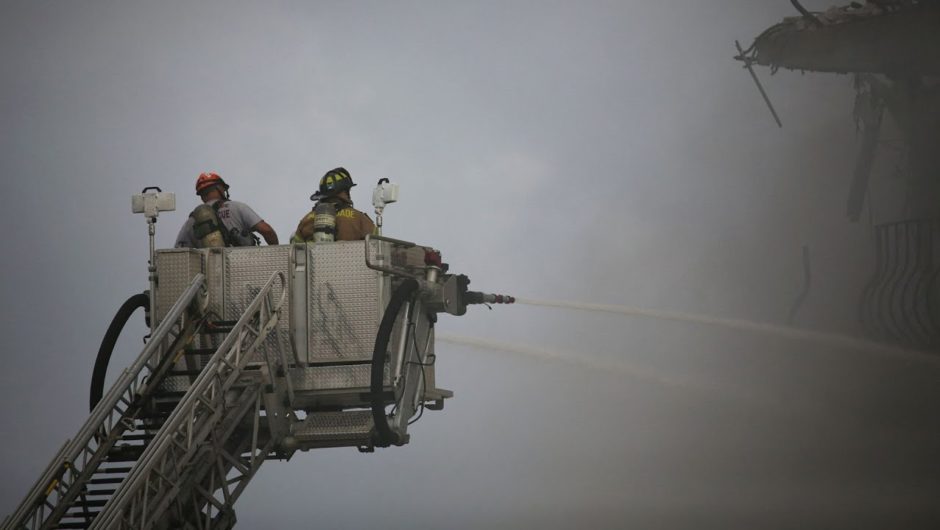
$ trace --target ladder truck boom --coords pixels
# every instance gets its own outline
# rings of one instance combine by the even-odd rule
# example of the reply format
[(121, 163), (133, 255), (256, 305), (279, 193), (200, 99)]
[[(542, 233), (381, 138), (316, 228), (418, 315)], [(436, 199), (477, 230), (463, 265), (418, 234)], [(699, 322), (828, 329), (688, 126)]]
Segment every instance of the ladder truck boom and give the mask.
[[(171, 365), (174, 352), (189, 340), (199, 322), (187, 316), (187, 310), (205, 283), (203, 275), (199, 274), (193, 277), (188, 287), (169, 310), (134, 364), (123, 372), (107, 394), (99, 402), (74, 438), (68, 441), (30, 490), (25, 499), (5, 523), (4, 528), (51, 528), (62, 519), (89, 519), (98, 513), (91, 509), (96, 505), (97, 492), (88, 488), (91, 484), (111, 484), (123, 478), (130, 469), (118, 463), (117, 453), (122, 449), (136, 446), (137, 436), (145, 435), (148, 416), (144, 406), (147, 397), (155, 392), (160, 375), (166, 373)], [(57, 527), (68, 528), (78, 521), (65, 521)]]
[[(436, 249), (382, 236), (369, 236), (363, 241), (323, 242), (261, 247), (153, 250), (150, 263), (150, 338), (140, 354), (99, 401), (77, 434), (61, 448), (14, 512), (3, 521), (2, 530), (70, 528), (109, 529), (228, 529), (236, 524), (234, 504), (267, 459), (289, 460), (299, 451), (328, 447), (354, 447), (363, 452), (410, 442), (408, 427), (422, 410), (440, 410), (453, 392), (436, 387), (434, 331), (438, 313), (462, 315), (471, 303), (513, 303), (513, 297), (468, 291), (468, 277), (449, 273)], [(135, 199), (134, 208), (147, 213), (150, 236), (159, 210), (173, 204), (159, 189), (153, 198)], [(385, 198), (384, 205), (397, 199), (397, 192)]]

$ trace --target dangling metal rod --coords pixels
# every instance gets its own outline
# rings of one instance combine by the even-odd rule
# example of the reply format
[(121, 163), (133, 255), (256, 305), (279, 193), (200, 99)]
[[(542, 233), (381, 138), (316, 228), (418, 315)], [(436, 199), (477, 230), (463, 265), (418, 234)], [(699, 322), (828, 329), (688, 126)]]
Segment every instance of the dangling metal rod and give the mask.
[(787, 320), (787, 324), (791, 326), (794, 324), (795, 318), (798, 312), (810, 291), (812, 279), (811, 274), (811, 269), (809, 249), (808, 245), (802, 245), (802, 257), (803, 273), (804, 277), (803, 281), (803, 285), (800, 292), (794, 301), (790, 309)]
[(797, 11), (799, 11), (804, 18), (812, 23), (816, 27), (821, 27), (824, 25), (819, 19), (800, 4), (798, 0), (791, 0), (791, 3)]
[(735, 44), (739, 53), (737, 58), (743, 62), (745, 67), (750, 74), (778, 126), (782, 128), (782, 123), (777, 114), (770, 100), (751, 65), (752, 60), (746, 57), (745, 53), (740, 44), (739, 41), (735, 40)]

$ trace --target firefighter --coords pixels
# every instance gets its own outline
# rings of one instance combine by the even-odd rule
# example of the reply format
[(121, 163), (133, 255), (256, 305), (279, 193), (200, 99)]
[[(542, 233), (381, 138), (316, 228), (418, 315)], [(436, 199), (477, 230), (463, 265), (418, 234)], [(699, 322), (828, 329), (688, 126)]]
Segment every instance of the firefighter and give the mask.
[(195, 248), (233, 246), (250, 246), (260, 243), (254, 233), (260, 233), (268, 245), (278, 245), (277, 233), (252, 209), (247, 204), (229, 199), (229, 185), (216, 173), (201, 173), (196, 181), (195, 188), (203, 203), (196, 207), (182, 227), (177, 238), (175, 246), (179, 248)]
[(375, 225), (368, 215), (354, 208), (350, 195), (350, 190), (355, 184), (346, 168), (339, 167), (327, 172), (320, 180), (318, 191), (311, 196), (311, 201), (317, 201), (312, 211), (303, 217), (291, 238), (291, 242), (318, 241), (344, 241), (363, 240), (367, 234), (375, 234)]

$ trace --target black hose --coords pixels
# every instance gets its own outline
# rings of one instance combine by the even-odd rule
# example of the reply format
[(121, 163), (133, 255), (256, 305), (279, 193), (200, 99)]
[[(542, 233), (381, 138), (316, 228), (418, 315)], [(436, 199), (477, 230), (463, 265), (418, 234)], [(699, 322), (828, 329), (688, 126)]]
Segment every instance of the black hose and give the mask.
[(370, 388), (370, 401), (376, 434), (375, 445), (383, 447), (399, 443), (399, 435), (390, 428), (385, 411), (385, 403), (383, 398), (384, 372), (388, 349), (388, 345), (398, 316), (405, 301), (409, 299), (418, 288), (418, 283), (412, 279), (406, 279), (396, 289), (393, 293), (384, 314), (377, 333), (372, 360)]
[(145, 293), (140, 293), (132, 296), (119, 308), (105, 334), (99, 349), (92, 374), (90, 392), (90, 411), (94, 409), (103, 396), (104, 384), (108, 366), (112, 353), (120, 334), (130, 317), (137, 308), (149, 308), (149, 296)]

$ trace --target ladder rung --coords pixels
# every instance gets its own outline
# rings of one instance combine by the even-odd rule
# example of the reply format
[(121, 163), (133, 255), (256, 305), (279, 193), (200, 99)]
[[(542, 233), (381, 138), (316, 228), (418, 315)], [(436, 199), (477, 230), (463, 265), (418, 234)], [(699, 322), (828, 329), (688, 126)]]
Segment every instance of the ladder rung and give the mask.
[(163, 411), (150, 411), (143, 413), (139, 416), (140, 419), (157, 420), (162, 420), (160, 424), (156, 424), (152, 427), (148, 426), (147, 428), (157, 430), (161, 427), (163, 422), (168, 418), (172, 410), (165, 410)]
[(107, 462), (135, 462), (140, 456), (146, 446), (140, 445), (136, 445), (134, 446), (116, 446), (107, 452)]
[(95, 496), (112, 495), (117, 489), (88, 489), (85, 494), (89, 496)]
[(63, 515), (62, 519), (52, 528), (87, 528), (98, 514), (101, 512), (99, 511), (68, 514)]
[(131, 471), (132, 467), (99, 467), (95, 472), (96, 475), (105, 474), (125, 474)]
[(345, 360), (343, 361), (320, 361), (308, 364), (307, 366), (311, 368), (331, 367), (338, 366), (354, 366), (361, 365), (372, 364), (372, 360)]
[(69, 511), (62, 515), (62, 519), (68, 520), (71, 519), (90, 519), (99, 514), (101, 511), (91, 510), (86, 509), (79, 511), (73, 511), (76, 507), (74, 504), (69, 507)]
[(101, 507), (105, 505), (108, 499), (76, 499), (72, 504), (69, 510), (70, 515), (77, 517), (83, 515), (84, 511), (78, 512), (72, 511), (78, 508), (97, 507)]
[[(148, 412), (169, 412), (180, 401), (183, 396), (179, 396), (177, 391), (171, 393), (154, 395), (151, 405), (152, 409)], [(169, 409), (165, 408), (169, 405)]]
[(197, 369), (195, 370), (171, 370), (167, 372), (166, 376), (197, 376), (201, 373), (202, 369)]
[(150, 434), (144, 433), (146, 434), (126, 434), (122, 435), (120, 439), (124, 441), (148, 441), (154, 438), (155, 434)]
[(185, 391), (158, 391), (153, 394), (153, 398), (166, 398), (170, 397), (175, 398), (181, 398), (185, 395)]
[(155, 396), (155, 398), (151, 408), (144, 417), (162, 420), (160, 426), (165, 421), (181, 400), (175, 396), (170, 397), (164, 396)]
[(223, 321), (207, 322), (206, 324), (199, 332), (203, 334), (214, 334), (229, 333), (237, 323), (237, 321), (229, 321), (221, 320)]
[(88, 528), (90, 523), (82, 522), (60, 522), (53, 528), (62, 529), (84, 529)]
[(118, 484), (123, 481), (124, 477), (115, 477), (113, 478), (106, 478), (90, 479), (88, 484)]
[(210, 355), (215, 354), (216, 348), (194, 348), (192, 349), (188, 349), (184, 350), (184, 355)]
[(213, 335), (226, 334), (230, 333), (233, 328), (227, 327), (223, 328), (214, 328), (210, 330), (208, 329), (201, 332), (202, 335)]

